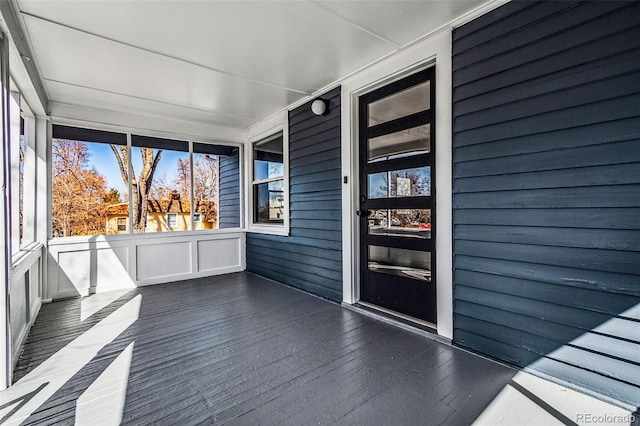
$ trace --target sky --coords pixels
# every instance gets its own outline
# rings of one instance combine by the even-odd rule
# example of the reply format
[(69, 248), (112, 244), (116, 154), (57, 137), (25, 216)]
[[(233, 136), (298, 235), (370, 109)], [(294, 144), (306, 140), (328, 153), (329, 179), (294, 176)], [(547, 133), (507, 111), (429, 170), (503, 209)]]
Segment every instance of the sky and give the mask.
[[(115, 188), (123, 197), (128, 190), (123, 181), (113, 152), (108, 144), (98, 143), (87, 143), (90, 154), (89, 162), (90, 167), (94, 167), (98, 173), (102, 175), (106, 180), (108, 188)], [(170, 151), (164, 150), (162, 156), (153, 178), (160, 178), (165, 177), (166, 182), (170, 182), (175, 178), (176, 165), (178, 158), (188, 159), (188, 153), (176, 151)], [(139, 174), (142, 164), (140, 154), (138, 148), (132, 147), (132, 162), (136, 176)]]

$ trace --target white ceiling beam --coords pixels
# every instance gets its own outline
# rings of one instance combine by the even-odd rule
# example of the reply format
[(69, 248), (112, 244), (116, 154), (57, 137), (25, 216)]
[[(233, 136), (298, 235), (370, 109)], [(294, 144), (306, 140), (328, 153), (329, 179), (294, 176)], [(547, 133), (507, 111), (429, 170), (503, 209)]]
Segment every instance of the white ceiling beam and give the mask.
[(42, 21), (64, 28), (124, 46), (142, 51), (200, 68), (227, 76), (278, 89), (303, 95), (309, 95), (309, 92), (264, 81), (214, 68), (194, 61), (168, 54), (155, 50), (149, 49), (130, 43), (125, 42), (109, 37), (69, 25), (53, 20), (27, 12), (21, 11), (22, 16)]
[(25, 37), (18, 20), (18, 16), (11, 1), (0, 1), (0, 12), (3, 22), (1, 25), (9, 37), (15, 47), (11, 46), (11, 68), (12, 76), (34, 113), (38, 115), (46, 115), (47, 111), (48, 98), (46, 90), (43, 84), (39, 73), (34, 63), (34, 56)]
[[(175, 107), (187, 110), (201, 112), (221, 117), (240, 118), (238, 119), (255, 120), (262, 118), (260, 117), (256, 117), (236, 115), (225, 113), (212, 110), (179, 104), (129, 94), (82, 85), (53, 79), (43, 78), (44, 81), (78, 88), (86, 90), (115, 95), (131, 99), (141, 100), (171, 107)], [(68, 104), (68, 102), (63, 102), (52, 97), (49, 102), (64, 103)], [(77, 105), (83, 107), (83, 105)]]
[(315, 1), (311, 1), (310, 3), (335, 17), (344, 22), (348, 24), (354, 28), (365, 33), (386, 43), (392, 46), (396, 50), (401, 48), (402, 46), (377, 33), (362, 26), (352, 21), (330, 9), (329, 9)]

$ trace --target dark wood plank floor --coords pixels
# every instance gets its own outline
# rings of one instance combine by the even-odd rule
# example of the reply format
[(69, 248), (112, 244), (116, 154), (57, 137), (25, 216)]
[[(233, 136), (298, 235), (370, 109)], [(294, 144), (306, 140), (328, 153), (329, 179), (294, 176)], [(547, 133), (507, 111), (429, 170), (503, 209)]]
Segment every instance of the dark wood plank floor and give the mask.
[[(78, 400), (118, 357), (132, 347), (121, 422), (125, 424), (254, 424), (275, 425), (330, 424), (457, 425), (470, 424), (516, 373), (512, 369), (362, 315), (334, 304), (247, 273), (236, 274), (146, 287), (126, 292), (87, 319), (82, 318), (82, 300), (74, 299), (44, 305), (28, 339), (15, 376), (16, 384), (27, 381), (36, 369), (101, 323), (107, 320), (141, 294), (138, 318), (100, 350), (28, 416), (23, 424), (73, 424), (76, 420)], [(97, 301), (109, 295), (94, 295)]]

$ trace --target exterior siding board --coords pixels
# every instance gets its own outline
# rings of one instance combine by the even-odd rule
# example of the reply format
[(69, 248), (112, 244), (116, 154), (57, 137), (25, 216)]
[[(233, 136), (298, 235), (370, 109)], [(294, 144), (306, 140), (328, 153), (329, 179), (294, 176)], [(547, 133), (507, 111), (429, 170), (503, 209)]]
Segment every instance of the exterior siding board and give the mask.
[(240, 174), (239, 151), (237, 148), (231, 156), (220, 156), (219, 179), (219, 228), (236, 228), (241, 226), (240, 198)]
[(640, 405), (640, 221), (640, 88), (640, 2), (511, 2), (453, 31), (454, 146), (454, 343), (636, 407)]
[(342, 300), (341, 208), (340, 87), (324, 94), (323, 99), (329, 100), (329, 112), (323, 116), (314, 116), (308, 103), (289, 112), (290, 236), (281, 236), (247, 233), (247, 270), (252, 272), (337, 302)]

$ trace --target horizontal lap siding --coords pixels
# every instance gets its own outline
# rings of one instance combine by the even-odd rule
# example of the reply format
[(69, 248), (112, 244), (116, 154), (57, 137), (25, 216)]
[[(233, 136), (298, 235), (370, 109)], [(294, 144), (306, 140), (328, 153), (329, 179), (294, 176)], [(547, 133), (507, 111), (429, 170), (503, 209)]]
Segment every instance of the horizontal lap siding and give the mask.
[(329, 101), (329, 112), (322, 116), (316, 116), (311, 112), (310, 105), (306, 104), (290, 112), (289, 119), (290, 235), (285, 237), (251, 233), (247, 234), (247, 270), (283, 283), (335, 301), (342, 301), (341, 202), (341, 192), (340, 87), (322, 96)]
[(454, 146), (454, 343), (516, 365), (532, 369), (633, 406), (640, 404), (640, 195), (640, 2), (512, 2), (455, 30), (453, 46)]
[(239, 148), (231, 156), (220, 156), (219, 179), (219, 228), (236, 228), (241, 226), (240, 217), (240, 178), (239, 155)]

